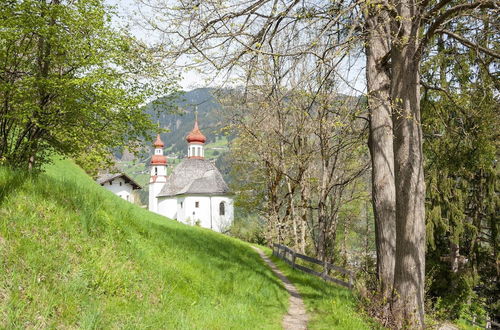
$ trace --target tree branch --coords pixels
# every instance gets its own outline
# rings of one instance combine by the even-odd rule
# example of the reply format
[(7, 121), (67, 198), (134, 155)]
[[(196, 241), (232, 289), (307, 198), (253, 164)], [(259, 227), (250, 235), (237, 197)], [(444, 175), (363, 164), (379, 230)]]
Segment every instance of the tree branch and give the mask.
[(459, 35), (448, 30), (442, 29), (437, 29), (436, 32), (437, 33), (445, 34), (461, 43), (462, 44), (467, 47), (478, 50), (495, 58), (500, 59), (500, 53), (495, 52), (495, 51), (479, 45), (470, 41)]
[(430, 40), (436, 32), (443, 24), (446, 20), (454, 17), (466, 11), (475, 9), (486, 8), (493, 9), (497, 6), (495, 1), (483, 1), (481, 0), (476, 2), (457, 5), (445, 11), (435, 19), (428, 29), (421, 41), (419, 48), (418, 55), (425, 48)]

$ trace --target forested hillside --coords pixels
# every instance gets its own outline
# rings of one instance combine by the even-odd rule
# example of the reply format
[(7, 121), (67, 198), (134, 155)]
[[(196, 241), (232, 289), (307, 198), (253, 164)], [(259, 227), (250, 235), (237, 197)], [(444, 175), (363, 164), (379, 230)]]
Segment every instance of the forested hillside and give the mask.
[[(221, 130), (225, 125), (222, 115), (222, 109), (221, 105), (217, 100), (217, 96), (213, 93), (221, 93), (213, 88), (200, 88), (190, 91), (179, 93), (174, 100), (170, 100), (169, 97), (159, 99), (149, 104), (146, 108), (146, 112), (151, 115), (154, 121), (159, 122), (160, 127), (170, 131), (161, 135), (161, 136), (166, 145), (165, 154), (172, 154), (179, 157), (185, 154), (187, 149), (187, 144), (185, 138), (188, 133), (192, 130), (195, 118), (195, 113), (197, 111), (200, 128), (207, 139), (207, 143), (211, 143), (215, 142), (224, 136)], [(174, 105), (172, 110), (168, 107), (171, 103)]]

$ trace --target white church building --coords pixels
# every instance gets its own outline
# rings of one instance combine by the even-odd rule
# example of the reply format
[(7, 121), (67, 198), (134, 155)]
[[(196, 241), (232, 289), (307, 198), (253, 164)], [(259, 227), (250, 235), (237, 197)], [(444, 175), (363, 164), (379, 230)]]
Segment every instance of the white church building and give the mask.
[(186, 224), (197, 225), (219, 232), (225, 232), (233, 222), (233, 201), (228, 187), (219, 171), (212, 161), (204, 159), (204, 145), (207, 139), (200, 131), (197, 120), (195, 120), (194, 129), (187, 135), (188, 149), (187, 158), (183, 159), (174, 169), (170, 175), (167, 174), (167, 159), (163, 154), (164, 144), (158, 134), (154, 144), (155, 150), (151, 160), (151, 176), (149, 186), (149, 210)]

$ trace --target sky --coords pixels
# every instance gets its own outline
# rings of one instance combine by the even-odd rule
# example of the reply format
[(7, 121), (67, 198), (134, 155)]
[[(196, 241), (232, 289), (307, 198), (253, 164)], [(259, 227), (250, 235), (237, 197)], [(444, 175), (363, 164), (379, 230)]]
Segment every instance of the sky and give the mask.
[[(144, 5), (139, 7), (138, 0), (104, 0), (107, 4), (115, 6), (119, 16), (115, 19), (115, 23), (119, 26), (127, 26), (134, 36), (148, 43), (160, 40), (161, 38), (160, 32), (153, 32), (142, 28), (138, 22), (141, 20), (141, 14), (146, 15), (152, 15), (151, 11)], [(366, 88), (364, 66), (364, 57), (361, 53), (356, 59), (348, 58), (341, 65), (340, 72), (346, 79), (339, 79), (340, 91), (346, 94), (353, 95), (361, 95), (365, 93)], [(202, 70), (184, 69), (179, 66), (177, 68), (178, 72), (182, 78), (179, 82), (180, 87), (186, 91), (202, 87), (220, 87), (225, 83), (227, 87), (226, 79), (222, 77), (215, 77), (213, 73), (209, 74), (204, 74)], [(189, 59), (182, 59), (182, 64), (187, 64)]]

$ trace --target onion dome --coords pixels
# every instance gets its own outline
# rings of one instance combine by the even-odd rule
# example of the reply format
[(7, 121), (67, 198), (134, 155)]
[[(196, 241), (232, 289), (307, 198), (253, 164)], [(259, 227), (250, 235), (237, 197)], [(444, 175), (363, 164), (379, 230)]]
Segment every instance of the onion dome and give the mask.
[(164, 144), (162, 140), (161, 139), (160, 134), (158, 134), (156, 139), (154, 143), (154, 146), (158, 148), (163, 148), (164, 146)]
[(188, 143), (204, 143), (206, 142), (206, 138), (201, 132), (198, 126), (198, 124), (197, 120), (195, 120), (195, 124), (193, 129), (188, 135), (186, 138), (186, 139)]
[(166, 165), (167, 163), (167, 158), (165, 156), (161, 155), (153, 155), (151, 159), (151, 164), (154, 165)]
[[(154, 154), (151, 159), (151, 164), (154, 165), (166, 165), (167, 163), (167, 159), (163, 154), (163, 152), (159, 153), (161, 154)], [(156, 139), (154, 143), (154, 145), (156, 149), (159, 149), (164, 147), (164, 144), (160, 137), (160, 134), (158, 134)]]

